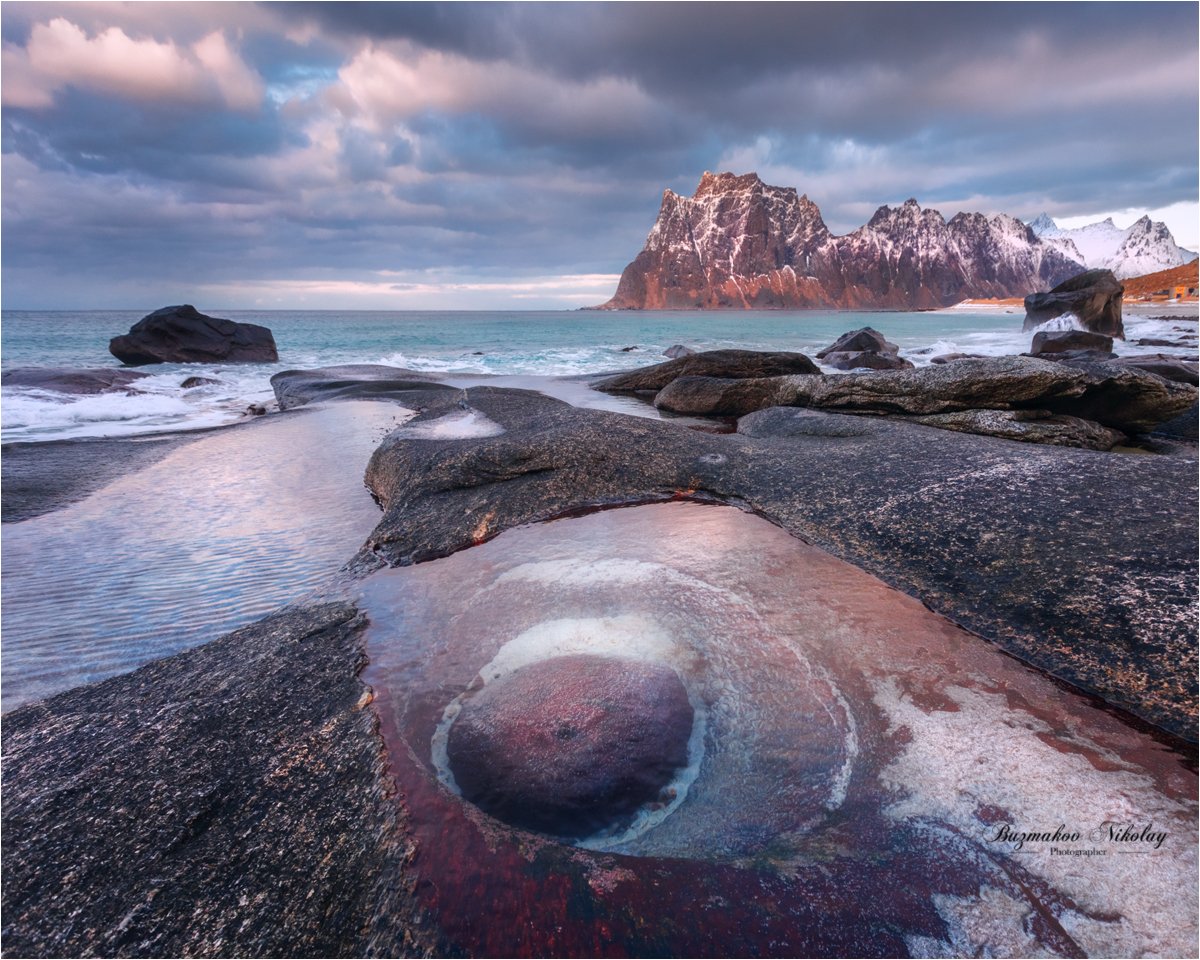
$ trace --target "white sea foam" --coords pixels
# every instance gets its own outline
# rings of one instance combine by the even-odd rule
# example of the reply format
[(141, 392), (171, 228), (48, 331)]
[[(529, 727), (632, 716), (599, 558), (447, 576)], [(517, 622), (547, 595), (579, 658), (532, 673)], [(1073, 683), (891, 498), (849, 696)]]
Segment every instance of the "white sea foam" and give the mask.
[(393, 435), (409, 439), (441, 440), (487, 438), (505, 433), (504, 428), (476, 410), (470, 409), (449, 414), (434, 420), (400, 427)]

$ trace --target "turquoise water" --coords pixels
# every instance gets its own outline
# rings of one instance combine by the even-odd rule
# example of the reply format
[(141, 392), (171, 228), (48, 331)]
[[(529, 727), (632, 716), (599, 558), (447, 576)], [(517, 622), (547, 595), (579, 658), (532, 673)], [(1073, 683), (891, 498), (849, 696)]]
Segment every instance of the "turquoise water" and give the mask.
[[(663, 350), (678, 342), (697, 349), (731, 348), (795, 350), (813, 355), (846, 331), (872, 325), (898, 345), (902, 354), (920, 367), (939, 353), (1013, 354), (1028, 349), (1031, 334), (1022, 331), (1023, 310), (1012, 308), (956, 308), (933, 312), (806, 311), (552, 312), (212, 311), (213, 315), (263, 324), (272, 329), (279, 349), (280, 363), (243, 365), (165, 364), (142, 369), (154, 375), (138, 382), (135, 391), (80, 397), (39, 390), (4, 388), (3, 435), (4, 441), (123, 435), (214, 426), (239, 420), (249, 404), (271, 404), (270, 375), (281, 370), (345, 363), (380, 363), (421, 371), (465, 374), (564, 377), (661, 362)], [(110, 338), (126, 330), (143, 315), (136, 310), (73, 312), (8, 311), (2, 319), (2, 367), (91, 367), (119, 365), (106, 349)], [(1170, 323), (1129, 317), (1130, 336), (1170, 336)], [(193, 375), (213, 377), (219, 383), (184, 391), (182, 381)], [(1130, 342), (1119, 346), (1119, 352), (1153, 351)]]

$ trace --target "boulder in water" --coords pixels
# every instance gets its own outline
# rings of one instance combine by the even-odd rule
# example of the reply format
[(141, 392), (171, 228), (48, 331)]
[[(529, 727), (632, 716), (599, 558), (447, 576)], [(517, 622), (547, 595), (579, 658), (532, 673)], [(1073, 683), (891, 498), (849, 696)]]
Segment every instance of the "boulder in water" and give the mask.
[(1086, 331), (1124, 339), (1122, 312), (1124, 287), (1110, 270), (1097, 269), (1086, 271), (1059, 284), (1048, 292), (1033, 293), (1024, 298), (1026, 313), (1023, 329), (1027, 330), (1067, 313), (1073, 314)]
[(490, 814), (512, 824), (561, 836), (584, 837), (631, 816), (642, 806), (657, 801), (680, 767), (686, 766), (694, 715), (685, 687), (671, 667), (653, 662), (589, 655), (567, 655), (528, 665), (467, 695), (449, 733), (446, 754), (462, 795)]
[(833, 344), (817, 353), (818, 359), (826, 359), (830, 354), (847, 353), (854, 353), (866, 351), (878, 353), (895, 355), (900, 350), (898, 346), (887, 341), (882, 334), (870, 327), (865, 327), (858, 330), (847, 332), (837, 339)]
[(149, 314), (133, 326), (127, 334), (112, 338), (109, 347), (111, 353), (125, 364), (134, 365), (199, 362), (233, 363), (238, 362), (261, 363), (278, 361), (277, 349), (271, 330), (262, 326), (202, 315), (194, 306), (188, 304), (161, 308)]

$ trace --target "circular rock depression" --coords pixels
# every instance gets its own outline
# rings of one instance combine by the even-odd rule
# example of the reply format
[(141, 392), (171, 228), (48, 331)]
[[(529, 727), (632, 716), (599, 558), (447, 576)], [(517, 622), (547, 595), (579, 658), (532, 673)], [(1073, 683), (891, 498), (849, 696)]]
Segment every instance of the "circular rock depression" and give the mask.
[(686, 765), (694, 715), (684, 684), (670, 667), (652, 662), (588, 655), (568, 655), (533, 663), (467, 694), (449, 731), (446, 757), (462, 796), (491, 815), (515, 825), (563, 837), (583, 838), (635, 814), (640, 807), (658, 801), (677, 770)]

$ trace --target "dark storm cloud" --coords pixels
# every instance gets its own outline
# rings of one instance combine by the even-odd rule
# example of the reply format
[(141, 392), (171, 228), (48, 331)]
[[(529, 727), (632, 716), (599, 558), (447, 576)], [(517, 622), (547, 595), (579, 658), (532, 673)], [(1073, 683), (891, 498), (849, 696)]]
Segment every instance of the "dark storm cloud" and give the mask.
[(395, 4), (28, 3), (4, 5), (4, 272), (6, 304), (50, 303), (65, 260), (83, 292), (73, 303), (123, 305), (140, 270), (165, 285), (286, 283), (320, 276), (420, 292), (441, 276), (502, 281), (534, 275), (615, 273), (635, 254), (652, 222), (663, 187), (690, 192), (703, 169), (757, 170), (768, 180), (809, 192), (836, 231), (853, 229), (879, 205), (913, 196), (950, 214), (957, 209), (1079, 215), (1197, 200), (1197, 7), (1193, 4)]

